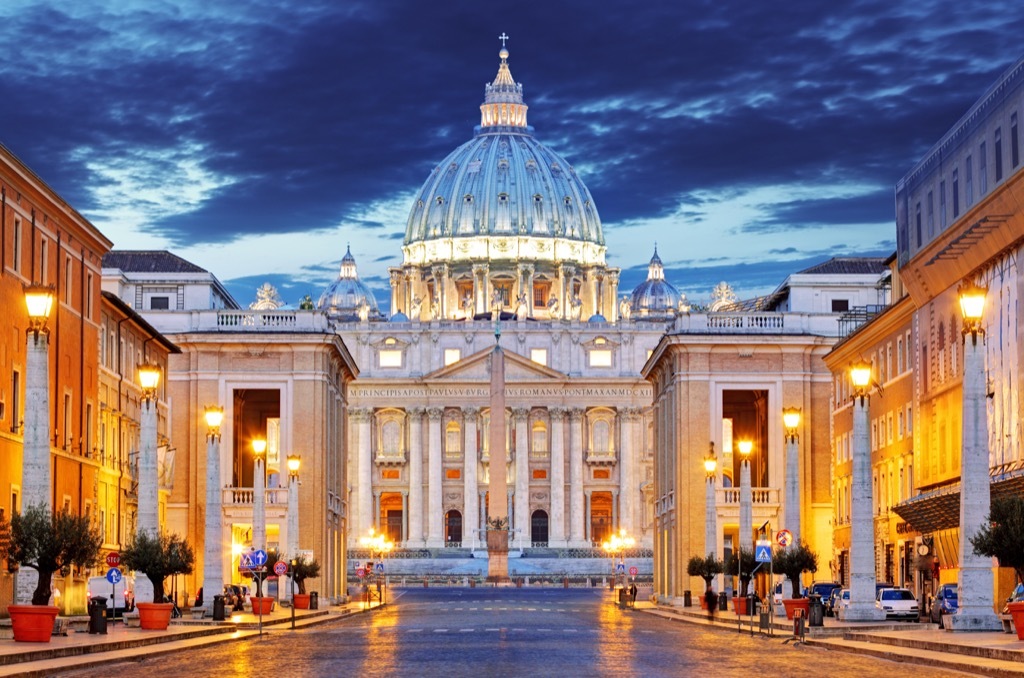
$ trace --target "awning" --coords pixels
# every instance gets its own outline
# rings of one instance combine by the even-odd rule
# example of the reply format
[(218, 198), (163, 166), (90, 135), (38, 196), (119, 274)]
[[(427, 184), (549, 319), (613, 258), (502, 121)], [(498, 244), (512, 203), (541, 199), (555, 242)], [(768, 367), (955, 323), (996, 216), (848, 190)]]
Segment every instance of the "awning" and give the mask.
[[(960, 516), (960, 483), (957, 483), (925, 493), (894, 506), (893, 511), (919, 533), (925, 534), (947, 529), (958, 528)], [(991, 476), (991, 498), (1009, 495), (1024, 495), (1024, 468), (1017, 468)]]

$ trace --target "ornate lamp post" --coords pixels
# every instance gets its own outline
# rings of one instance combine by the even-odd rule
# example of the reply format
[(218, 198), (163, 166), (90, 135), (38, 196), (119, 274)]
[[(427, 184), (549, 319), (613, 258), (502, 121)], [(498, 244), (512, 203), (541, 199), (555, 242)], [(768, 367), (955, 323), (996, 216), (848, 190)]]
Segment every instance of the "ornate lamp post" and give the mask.
[(752, 509), (752, 495), (750, 462), (749, 458), (754, 445), (751, 440), (742, 440), (736, 443), (741, 456), (740, 476), (741, 480), (740, 493), (740, 505), (738, 545), (741, 550), (753, 554)]
[(984, 631), (1001, 629), (1001, 622), (994, 612), (993, 601), (993, 577), (990, 559), (975, 554), (970, 538), (975, 536), (990, 513), (990, 494), (988, 432), (985, 398), (984, 343), (985, 332), (981, 324), (987, 289), (972, 282), (963, 282), (958, 290), (963, 320), (964, 360), (962, 390), (962, 435), (961, 468), (959, 608), (950, 620), (953, 631)]
[(288, 455), (287, 460), (287, 467), (289, 475), (287, 515), (287, 552), (292, 559), (299, 557), (299, 530), (298, 497), (299, 471), (301, 460), (299, 455)]
[(793, 543), (797, 543), (801, 538), (800, 491), (799, 464), (799, 439), (798, 430), (801, 419), (801, 410), (797, 408), (784, 408), (783, 413), (783, 421), (786, 432), (786, 462), (784, 527), (792, 533)]
[(29, 324), (26, 334), (26, 373), (23, 442), (23, 462), (21, 486), (24, 506), (41, 505), (51, 509), (50, 432), (48, 357), (49, 331), (46, 324), (52, 310), (54, 292), (52, 287), (39, 284), (24, 285), (24, 293)]
[[(379, 560), (382, 566), (384, 558), (392, 549), (394, 545), (384, 534), (377, 534), (372, 526), (367, 537), (360, 538), (360, 544), (371, 552), (371, 560)], [(383, 575), (378, 574), (377, 582), (381, 605), (386, 604), (386, 581)], [(371, 573), (367, 573), (368, 578)]]
[(618, 556), (618, 563), (623, 565), (624, 570), (623, 555), (624, 549), (635, 547), (635, 539), (629, 536), (625, 528), (621, 528), (618, 534), (613, 533), (610, 538), (602, 543), (602, 547), (609, 555), (612, 565), (612, 574), (614, 579), (616, 572), (616, 556)]
[(139, 476), (138, 483), (138, 530), (147, 532), (152, 538), (159, 534), (158, 505), (157, 413), (156, 391), (161, 377), (161, 371), (158, 365), (146, 362), (138, 367), (138, 380), (143, 392), (143, 399), (141, 405)]
[(717, 469), (717, 461), (714, 450), (714, 443), (710, 442), (709, 451), (703, 462), (706, 475), (706, 514), (705, 525), (706, 529), (705, 540), (705, 550), (708, 555), (717, 555), (718, 532), (717, 523), (717, 510), (715, 484)]
[(253, 439), (251, 444), (254, 456), (254, 483), (253, 506), (253, 531), (252, 546), (258, 550), (264, 549), (266, 544), (265, 505), (265, 463), (267, 444), (266, 439)]
[(224, 550), (220, 462), (220, 445), (221, 437), (220, 428), (224, 415), (223, 408), (215, 405), (205, 407), (205, 419), (208, 429), (206, 467), (207, 484), (205, 522), (203, 582), (204, 592), (204, 607), (216, 621), (223, 620), (223, 606), (218, 612), (214, 607), (214, 595), (219, 595), (223, 589), (224, 568), (223, 563)]
[(884, 613), (874, 606), (875, 580), (873, 537), (871, 463), (868, 433), (868, 390), (871, 384), (871, 365), (861, 361), (851, 367), (850, 376), (854, 388), (852, 444), (850, 591), (850, 602), (845, 614), (848, 621), (866, 621), (884, 619)]

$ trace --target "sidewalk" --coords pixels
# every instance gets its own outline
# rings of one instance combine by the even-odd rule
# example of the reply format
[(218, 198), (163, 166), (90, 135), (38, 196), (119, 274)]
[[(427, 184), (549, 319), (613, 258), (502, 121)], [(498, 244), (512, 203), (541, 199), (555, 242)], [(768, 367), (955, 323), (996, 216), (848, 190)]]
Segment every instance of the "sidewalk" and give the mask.
[[(0, 676), (46, 676), (62, 670), (80, 669), (146, 656), (175, 652), (211, 644), (238, 640), (258, 635), (261, 631), (259, 616), (247, 612), (233, 614), (224, 621), (175, 619), (165, 632), (126, 627), (121, 621), (108, 623), (107, 634), (89, 634), (83, 631), (69, 631), (68, 636), (52, 636), (50, 643), (27, 643), (0, 639)], [(325, 623), (367, 610), (360, 601), (344, 605), (326, 607), (316, 610), (295, 610), (295, 628)], [(292, 609), (276, 606), (275, 611), (262, 617), (262, 629), (279, 631), (291, 628)]]
[[(937, 625), (928, 623), (886, 622), (842, 622), (826, 616), (823, 627), (805, 628), (803, 644), (828, 650), (865, 654), (891, 660), (966, 672), (978, 675), (1014, 677), (1024, 676), (1024, 641), (1018, 640), (1016, 634), (997, 632), (957, 633), (938, 629)], [(671, 620), (710, 626), (726, 631), (761, 634), (769, 634), (768, 630), (760, 630), (759, 617), (743, 616), (741, 620), (732, 612), (716, 612), (713, 619), (709, 619), (707, 612), (698, 608), (678, 608), (637, 600), (636, 610)], [(769, 633), (781, 643), (796, 641), (793, 622), (775, 617)]]

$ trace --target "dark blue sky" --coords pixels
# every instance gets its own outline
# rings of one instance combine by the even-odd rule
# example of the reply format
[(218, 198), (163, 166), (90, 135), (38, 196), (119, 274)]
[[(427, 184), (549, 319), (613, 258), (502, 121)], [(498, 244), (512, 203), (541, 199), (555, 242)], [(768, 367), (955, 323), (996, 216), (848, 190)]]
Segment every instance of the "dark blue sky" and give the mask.
[(753, 2), (749, 0), (529, 1), (515, 3), (324, 0), (191, 0), (49, 1), (4, 0), (0, 7), (0, 140), (123, 249), (169, 248), (217, 274), (244, 306), (254, 299), (256, 286), (270, 280), (290, 304), (307, 292), (316, 298), (333, 277), (349, 242), (363, 277), (387, 300), (387, 267), (398, 265), (411, 196), (445, 155), (473, 135), (485, 86), (497, 73), (500, 32), (509, 34), (510, 72), (522, 84), (536, 136), (572, 163), (591, 190), (605, 227), (610, 264), (621, 267), (623, 292), (642, 281), (655, 241), (670, 279), (694, 301), (706, 300), (714, 284), (725, 279), (743, 296), (770, 291), (790, 273), (834, 255), (887, 255), (895, 249), (892, 187), (1023, 52), (1024, 5), (1017, 1), (902, 0)]

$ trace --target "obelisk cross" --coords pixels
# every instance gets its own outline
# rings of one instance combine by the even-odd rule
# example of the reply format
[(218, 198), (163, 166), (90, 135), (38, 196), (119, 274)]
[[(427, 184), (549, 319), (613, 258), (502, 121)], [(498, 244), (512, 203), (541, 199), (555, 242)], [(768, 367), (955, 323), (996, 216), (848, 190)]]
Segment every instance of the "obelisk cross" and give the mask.
[(503, 49), (506, 45), (505, 44), (506, 42), (509, 37), (504, 31), (499, 37), (499, 38), (502, 42)]

